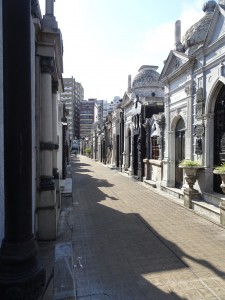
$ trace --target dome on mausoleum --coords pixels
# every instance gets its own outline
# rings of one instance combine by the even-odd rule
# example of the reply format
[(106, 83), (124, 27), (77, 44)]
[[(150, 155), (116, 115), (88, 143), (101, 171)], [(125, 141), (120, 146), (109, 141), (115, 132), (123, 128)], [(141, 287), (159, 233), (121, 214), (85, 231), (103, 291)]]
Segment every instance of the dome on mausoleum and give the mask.
[(157, 66), (145, 65), (142, 65), (138, 71), (138, 74), (134, 77), (132, 85), (133, 88), (140, 88), (156, 86), (161, 86), (161, 84), (159, 84), (159, 78), (160, 74), (156, 71), (158, 68)]
[(204, 42), (211, 22), (216, 5), (217, 5), (215, 1), (208, 1), (204, 3), (203, 8), (202, 8), (206, 15), (202, 18), (196, 23), (189, 28), (186, 32), (182, 40), (182, 43), (184, 47), (184, 51), (193, 52), (199, 48)]
[(157, 66), (149, 65), (142, 65), (138, 71), (138, 73), (134, 78), (132, 84), (132, 92), (140, 97), (163, 97), (163, 85), (159, 80), (160, 74), (156, 71), (158, 68)]

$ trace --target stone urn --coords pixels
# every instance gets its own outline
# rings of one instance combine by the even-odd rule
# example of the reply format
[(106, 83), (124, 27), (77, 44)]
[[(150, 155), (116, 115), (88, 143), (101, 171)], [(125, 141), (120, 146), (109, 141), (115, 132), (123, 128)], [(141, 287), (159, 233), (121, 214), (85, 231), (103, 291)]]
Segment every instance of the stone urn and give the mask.
[(197, 179), (199, 169), (203, 169), (203, 166), (195, 164), (197, 163), (189, 160), (186, 164), (182, 165), (182, 162), (179, 166), (180, 169), (181, 167), (184, 171), (184, 177), (189, 187), (184, 190), (184, 205), (185, 207), (192, 208), (192, 200), (194, 199), (198, 199), (200, 198), (200, 194), (195, 188), (194, 190), (194, 185)]
[(188, 183), (189, 189), (190, 189), (193, 191), (199, 192), (193, 188), (194, 185), (197, 179), (197, 174), (198, 170), (203, 169), (203, 167), (201, 166), (184, 166), (180, 165), (178, 166), (184, 170), (184, 177), (187, 183)]

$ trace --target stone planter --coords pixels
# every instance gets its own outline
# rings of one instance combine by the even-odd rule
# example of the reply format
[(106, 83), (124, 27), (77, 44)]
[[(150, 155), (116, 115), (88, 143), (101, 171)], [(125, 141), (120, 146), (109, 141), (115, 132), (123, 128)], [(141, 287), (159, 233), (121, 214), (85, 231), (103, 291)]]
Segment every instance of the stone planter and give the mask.
[(192, 200), (194, 199), (198, 199), (200, 198), (200, 194), (195, 188), (194, 190), (194, 185), (197, 179), (198, 171), (199, 170), (204, 168), (201, 166), (180, 166), (182, 165), (178, 166), (184, 170), (184, 177), (189, 187), (184, 190), (184, 206), (190, 208), (192, 208)]
[(191, 189), (193, 191), (199, 192), (193, 188), (194, 185), (197, 179), (197, 174), (198, 170), (203, 169), (203, 167), (201, 166), (178, 166), (184, 170), (184, 175), (185, 175), (184, 177), (188, 184), (190, 190)]

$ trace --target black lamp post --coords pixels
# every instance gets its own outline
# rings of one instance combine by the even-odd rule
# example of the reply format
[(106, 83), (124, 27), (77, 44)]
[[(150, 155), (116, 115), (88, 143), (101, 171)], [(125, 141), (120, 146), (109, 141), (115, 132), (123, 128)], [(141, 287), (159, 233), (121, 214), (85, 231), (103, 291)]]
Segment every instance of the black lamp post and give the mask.
[(32, 230), (32, 122), (31, 115), (32, 117), (31, 68), (31, 0), (8, 0), (2, 2), (2, 10), (3, 16), (2, 20), (3, 30), (3, 86), (4, 108), (4, 184), (5, 216), (4, 237), (0, 251), (0, 299), (9, 300), (26, 300), (38, 299), (41, 293), (45, 280), (45, 272), (37, 257), (37, 247)]

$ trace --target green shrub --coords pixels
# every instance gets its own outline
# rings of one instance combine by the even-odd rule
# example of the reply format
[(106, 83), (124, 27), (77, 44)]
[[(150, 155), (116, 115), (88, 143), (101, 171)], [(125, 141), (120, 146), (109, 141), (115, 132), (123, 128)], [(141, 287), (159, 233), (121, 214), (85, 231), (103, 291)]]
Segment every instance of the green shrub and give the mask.
[(188, 166), (186, 167), (197, 166), (201, 166), (200, 162), (191, 160), (189, 159), (186, 159), (182, 160), (179, 164), (179, 166), (183, 167)]
[(223, 163), (220, 165), (215, 167), (214, 170), (215, 173), (225, 173), (225, 163)]
[(84, 150), (84, 151), (86, 155), (90, 155), (92, 151), (90, 147), (86, 147)]

